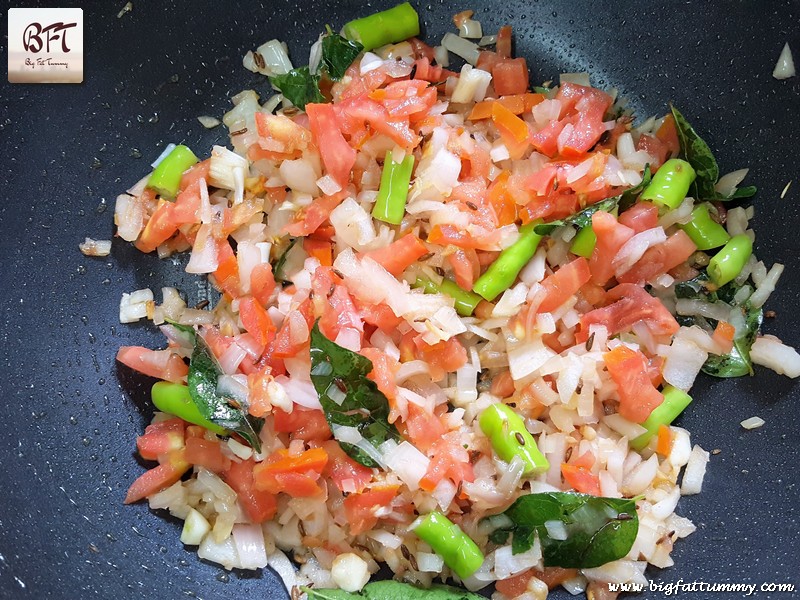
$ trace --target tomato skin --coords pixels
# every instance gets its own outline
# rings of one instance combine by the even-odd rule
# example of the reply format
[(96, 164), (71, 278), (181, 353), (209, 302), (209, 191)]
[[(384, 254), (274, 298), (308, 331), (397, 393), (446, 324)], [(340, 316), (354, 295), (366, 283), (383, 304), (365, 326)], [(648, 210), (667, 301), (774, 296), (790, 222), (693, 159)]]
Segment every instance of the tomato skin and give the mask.
[(378, 523), (378, 518), (375, 513), (379, 509), (390, 505), (396, 496), (399, 489), (398, 485), (384, 485), (374, 487), (364, 492), (348, 495), (344, 500), (344, 507), (349, 525), (351, 535), (357, 535), (373, 528)]
[(621, 248), (635, 233), (631, 228), (621, 225), (612, 214), (602, 211), (598, 211), (592, 215), (592, 228), (597, 237), (596, 246), (590, 258), (590, 269), (593, 282), (603, 287), (614, 274), (613, 259)]
[(424, 243), (415, 235), (411, 234), (402, 237), (385, 247), (367, 252), (364, 256), (368, 257), (381, 265), (390, 273), (396, 277), (402, 275), (403, 271), (411, 265), (422, 256), (428, 253), (428, 250)]
[(509, 25), (504, 25), (499, 29), (496, 42), (496, 50), (499, 57), (504, 58), (510, 58), (512, 51), (512, 27)]
[(121, 346), (117, 353), (116, 360), (137, 371), (146, 375), (175, 383), (182, 383), (188, 374), (188, 367), (181, 357), (167, 350), (158, 351), (138, 346)]
[(561, 466), (561, 471), (565, 480), (570, 487), (578, 492), (597, 496), (601, 496), (600, 489), (599, 478), (585, 467), (564, 463)]
[(348, 184), (353, 166), (356, 160), (356, 152), (347, 142), (341, 132), (335, 112), (332, 104), (307, 104), (305, 109), (309, 119), (312, 134), (327, 172), (343, 189)]
[(177, 196), (172, 206), (171, 215), (176, 226), (177, 227), (188, 224), (200, 223), (200, 218), (201, 202), (199, 181), (195, 180), (180, 192)]
[(277, 509), (277, 500), (275, 495), (256, 489), (254, 483), (253, 472), (256, 462), (251, 458), (243, 461), (231, 461), (230, 467), (222, 475), (223, 480), (237, 493), (238, 500), (250, 520), (255, 523), (262, 523), (273, 518)]
[(275, 432), (289, 433), (291, 439), (301, 439), (309, 442), (314, 441), (321, 442), (332, 438), (332, 433), (323, 412), (317, 409), (313, 410), (295, 406), (290, 414), (278, 408), (273, 411)]
[(180, 480), (183, 475), (192, 466), (184, 459), (184, 450), (180, 449), (169, 452), (164, 462), (155, 467), (150, 469), (137, 478), (130, 487), (124, 500), (124, 504), (131, 504), (165, 489)]
[(194, 465), (200, 466), (218, 474), (230, 469), (231, 461), (221, 453), (220, 441), (213, 441), (200, 437), (189, 437), (186, 439), (185, 452), (185, 457), (186, 461)]
[(324, 448), (313, 448), (295, 456), (290, 456), (287, 450), (279, 450), (270, 455), (265, 461), (257, 464), (253, 470), (254, 484), (256, 489), (275, 494), (283, 492), (295, 498), (314, 496), (323, 491), (317, 482), (328, 461), (328, 456)]
[(667, 335), (672, 335), (678, 331), (679, 325), (673, 316), (658, 299), (650, 295), (641, 287), (635, 284), (624, 283), (618, 285), (607, 292), (606, 299), (610, 304), (584, 314), (580, 318), (581, 327), (576, 335), (576, 339), (579, 343), (588, 340), (588, 332), (591, 324), (600, 324), (606, 327), (610, 336), (629, 331), (636, 322), (643, 321), (654, 336)]
[(538, 307), (538, 312), (550, 312), (561, 306), (589, 281), (591, 277), (588, 261), (582, 256), (559, 268), (551, 275), (545, 278), (542, 284), (546, 294), (544, 299)]
[(604, 354), (604, 360), (609, 373), (613, 381), (617, 384), (619, 399), (619, 414), (627, 419), (636, 423), (641, 423), (645, 421), (655, 407), (663, 403), (663, 396), (653, 385), (649, 377), (647, 359), (642, 353), (631, 349), (621, 344), (613, 350)]
[(329, 460), (323, 472), (324, 476), (331, 479), (341, 492), (347, 491), (352, 492), (352, 489), (348, 489), (344, 484), (345, 481), (350, 480), (356, 492), (361, 492), (370, 482), (373, 476), (372, 469), (358, 463), (346, 454), (337, 441), (333, 440), (329, 440), (322, 443), (322, 446), (328, 454)]
[(679, 230), (668, 237), (666, 241), (660, 244), (650, 247), (633, 267), (616, 279), (621, 283), (643, 283), (671, 270), (687, 261), (698, 248), (683, 230)]

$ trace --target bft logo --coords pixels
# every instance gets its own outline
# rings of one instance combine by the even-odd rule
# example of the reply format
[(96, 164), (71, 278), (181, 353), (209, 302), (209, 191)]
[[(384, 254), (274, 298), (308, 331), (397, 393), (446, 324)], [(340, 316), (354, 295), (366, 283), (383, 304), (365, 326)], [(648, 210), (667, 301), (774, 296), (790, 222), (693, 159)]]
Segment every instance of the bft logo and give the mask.
[(13, 8), (8, 10), (8, 80), (12, 83), (80, 83), (83, 79), (83, 10), (78, 8)]
[[(26, 51), (34, 53), (39, 53), (46, 46), (46, 52), (51, 52), (50, 43), (59, 40), (61, 41), (61, 49), (63, 53), (68, 53), (71, 51), (67, 44), (67, 36), (66, 34), (68, 29), (77, 27), (77, 23), (52, 23), (44, 28), (39, 22), (35, 22), (28, 25), (23, 34), (23, 45)], [(43, 41), (42, 34), (46, 34)]]

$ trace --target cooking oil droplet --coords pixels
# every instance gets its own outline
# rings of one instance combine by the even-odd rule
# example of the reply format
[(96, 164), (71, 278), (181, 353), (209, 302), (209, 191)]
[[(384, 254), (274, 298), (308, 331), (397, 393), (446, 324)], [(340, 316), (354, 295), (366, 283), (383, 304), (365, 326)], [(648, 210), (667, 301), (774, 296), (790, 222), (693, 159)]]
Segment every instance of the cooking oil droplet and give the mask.
[(75, 425), (78, 423), (77, 418), (74, 416), (70, 416), (69, 419), (70, 424)]

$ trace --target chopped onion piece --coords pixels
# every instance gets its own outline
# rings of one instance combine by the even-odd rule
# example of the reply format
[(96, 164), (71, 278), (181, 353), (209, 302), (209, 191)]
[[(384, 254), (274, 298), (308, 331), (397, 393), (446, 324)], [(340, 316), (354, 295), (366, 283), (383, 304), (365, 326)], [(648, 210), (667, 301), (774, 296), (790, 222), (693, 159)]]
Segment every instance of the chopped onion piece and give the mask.
[(459, 36), (463, 38), (479, 39), (483, 37), (481, 22), (471, 19), (465, 19), (459, 27)]
[(743, 428), (749, 430), (759, 428), (765, 424), (765, 420), (757, 416), (755, 416), (744, 420), (740, 423)]
[(89, 256), (95, 256), (100, 257), (109, 255), (111, 250), (111, 240), (95, 240), (86, 236), (84, 243), (79, 244), (79, 248), (84, 255)]
[(788, 42), (784, 46), (779, 57), (773, 73), (773, 77), (780, 80), (789, 78), (794, 76), (796, 72), (792, 54)]
[(580, 72), (576, 73), (562, 73), (559, 78), (561, 84), (568, 83), (585, 86), (590, 86), (590, 78), (589, 73), (585, 72)]
[(722, 175), (715, 185), (715, 191), (726, 197), (730, 195), (735, 191), (737, 187), (744, 179), (750, 169), (745, 168)]
[(681, 494), (685, 496), (700, 493), (704, 477), (709, 459), (709, 453), (702, 449), (699, 445), (695, 445), (692, 450), (688, 460), (681, 484)]
[(213, 129), (221, 124), (221, 120), (211, 116), (203, 115), (197, 117), (198, 121), (207, 129)]
[(446, 33), (442, 40), (442, 44), (448, 51), (452, 52), (474, 66), (478, 61), (480, 51), (477, 45), (451, 33)]

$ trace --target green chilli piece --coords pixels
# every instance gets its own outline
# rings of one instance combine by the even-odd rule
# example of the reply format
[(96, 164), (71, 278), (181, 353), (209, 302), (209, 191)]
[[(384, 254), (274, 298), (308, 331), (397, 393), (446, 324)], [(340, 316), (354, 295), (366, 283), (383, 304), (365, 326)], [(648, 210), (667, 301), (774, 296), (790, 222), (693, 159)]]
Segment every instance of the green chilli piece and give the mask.
[(709, 207), (707, 203), (702, 203), (695, 207), (691, 215), (691, 219), (688, 223), (679, 225), (694, 243), (698, 250), (704, 251), (719, 247), (726, 243), (731, 237), (722, 225), (716, 222), (711, 216), (709, 212)]
[(408, 152), (402, 162), (398, 163), (393, 161), (392, 150), (386, 152), (379, 190), (372, 212), (372, 216), (377, 219), (392, 224), (397, 225), (401, 223), (404, 216), (414, 162), (414, 155)]
[(348, 22), (343, 28), (343, 34), (346, 38), (360, 42), (367, 51), (392, 43), (403, 41), (409, 38), (418, 36), (420, 32), (419, 17), (417, 13), (410, 3), (405, 2), (390, 9)]
[(190, 167), (197, 163), (198, 159), (188, 147), (183, 145), (177, 145), (155, 168), (148, 180), (147, 186), (155, 191), (161, 196), (165, 198), (173, 198), (177, 193), (183, 173)]
[(472, 315), (478, 304), (482, 301), (481, 297), (472, 292), (464, 290), (453, 281), (449, 279), (443, 278), (441, 283), (437, 284), (427, 278), (417, 277), (414, 287), (421, 288), (427, 293), (441, 293), (451, 297), (455, 302), (454, 306), (459, 315), (466, 317)]
[(653, 410), (647, 419), (641, 424), (647, 431), (636, 438), (630, 441), (630, 447), (640, 452), (649, 442), (653, 436), (657, 434), (658, 430), (661, 425), (669, 425), (681, 414), (692, 401), (692, 397), (685, 392), (671, 385), (666, 385), (662, 391), (664, 398), (663, 402)]
[(434, 511), (425, 516), (414, 529), (414, 533), (424, 541), (443, 559), (445, 564), (462, 579), (469, 577), (480, 568), (484, 560), (484, 555), (474, 541), (462, 531), (460, 527), (452, 522), (440, 512)]
[(741, 234), (733, 237), (719, 250), (715, 256), (711, 258), (707, 267), (707, 273), (712, 282), (717, 286), (720, 287), (728, 283), (734, 279), (739, 275), (752, 254), (752, 241), (746, 234)]
[(640, 200), (648, 200), (672, 209), (677, 208), (686, 197), (690, 187), (696, 177), (695, 169), (689, 163), (683, 160), (674, 158), (667, 161), (660, 167), (653, 177), (651, 182), (640, 196)]
[(482, 412), (479, 418), (479, 424), (482, 431), (490, 440), (495, 453), (505, 462), (511, 462), (514, 457), (519, 457), (524, 465), (523, 475), (538, 474), (549, 470), (549, 462), (539, 449), (533, 437), (528, 431), (521, 417), (505, 404), (498, 403), (491, 405)]
[(158, 410), (179, 417), (185, 421), (202, 427), (216, 434), (224, 436), (230, 435), (228, 431), (205, 418), (192, 400), (188, 386), (164, 381), (159, 381), (152, 386), (151, 393), (152, 402)]
[(540, 218), (521, 227), (519, 239), (512, 245), (501, 252), (499, 256), (479, 278), (472, 290), (490, 302), (500, 294), (512, 286), (522, 268), (532, 259), (543, 236), (536, 234), (534, 228), (543, 222)]
[(596, 245), (597, 237), (590, 224), (579, 231), (573, 240), (570, 250), (573, 254), (587, 258), (590, 258)]

